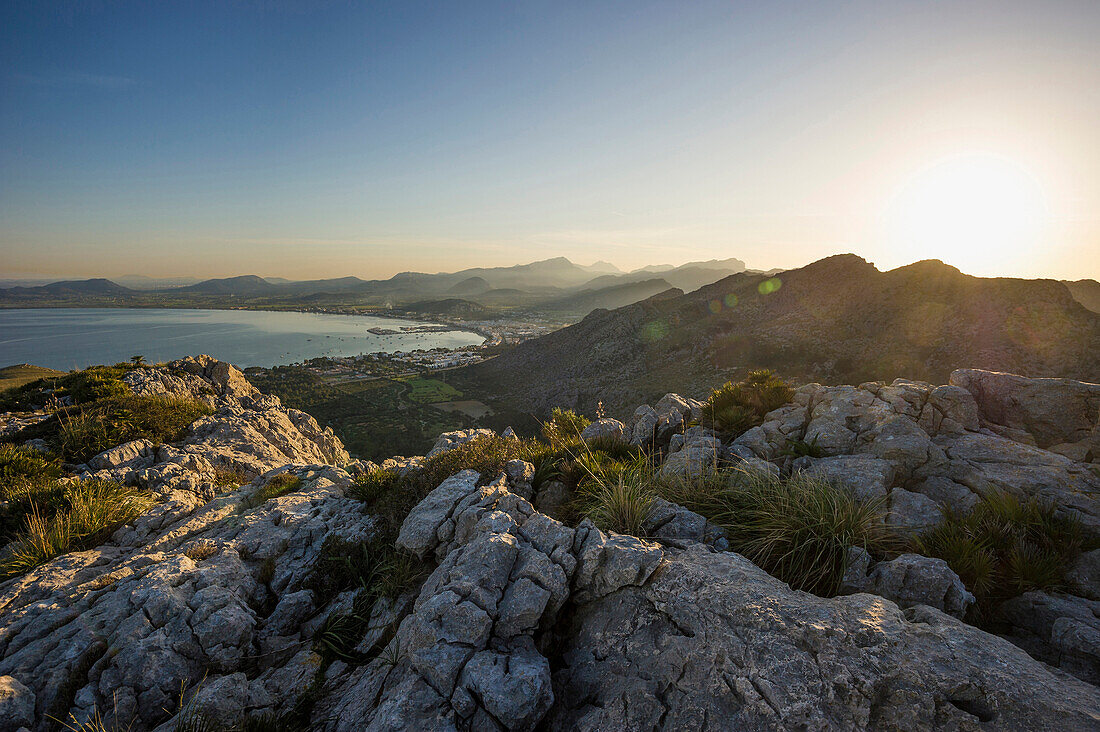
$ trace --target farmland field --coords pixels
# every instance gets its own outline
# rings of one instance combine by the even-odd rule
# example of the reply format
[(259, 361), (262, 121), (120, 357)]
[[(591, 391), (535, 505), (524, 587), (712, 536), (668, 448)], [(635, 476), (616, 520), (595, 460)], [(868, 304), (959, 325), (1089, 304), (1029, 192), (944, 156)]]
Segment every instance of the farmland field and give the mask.
[(411, 389), (409, 399), (414, 402), (422, 404), (457, 400), (462, 398), (463, 393), (448, 384), (437, 379), (429, 378), (414, 378), (407, 381)]

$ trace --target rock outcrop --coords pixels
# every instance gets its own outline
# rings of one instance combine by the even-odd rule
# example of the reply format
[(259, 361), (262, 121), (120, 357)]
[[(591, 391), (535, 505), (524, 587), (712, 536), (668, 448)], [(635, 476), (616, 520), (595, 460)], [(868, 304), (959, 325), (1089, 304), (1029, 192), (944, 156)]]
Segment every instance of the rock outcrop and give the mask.
[[(236, 369), (201, 356), (127, 378), (135, 392), (201, 398), (215, 408), (174, 445), (128, 442), (93, 457), (82, 474), (138, 485), (159, 494), (159, 503), (93, 550), (68, 553), (0, 585), (0, 732), (49, 729), (52, 717), (80, 724), (97, 712), (124, 729), (172, 731), (180, 720), (181, 689), (210, 722), (229, 728), (250, 716), (286, 714), (308, 699), (313, 728), (322, 730), (885, 729), (1100, 729), (1100, 635), (1096, 552), (1083, 554), (1065, 577), (1070, 594), (1027, 592), (997, 609), (1005, 638), (961, 622), (974, 598), (945, 562), (909, 553), (879, 561), (853, 548), (839, 598), (797, 592), (734, 552), (722, 528), (674, 502), (655, 500), (639, 538), (602, 531), (588, 520), (567, 526), (539, 508), (562, 505), (564, 484), (548, 480), (535, 493), (533, 465), (513, 459), (498, 476), (463, 470), (441, 481), (402, 519), (395, 543), (432, 570), (399, 596), (373, 601), (354, 652), (323, 664), (313, 644), (356, 607), (354, 590), (321, 598), (312, 585), (327, 541), (365, 544), (379, 537), (383, 520), (347, 494), (356, 472), (375, 468), (351, 460), (331, 432), (253, 389)], [(1080, 433), (1056, 433), (1039, 417), (995, 411), (968, 386), (988, 379), (973, 373), (946, 387), (909, 381), (844, 387), (806, 386), (759, 426), (727, 445), (705, 428), (691, 425), (701, 405), (673, 394), (637, 411), (630, 425), (605, 423), (596, 435), (657, 448), (665, 474), (690, 477), (730, 462), (772, 472), (811, 471), (878, 505), (885, 519), (904, 531), (923, 531), (949, 511), (965, 511), (990, 487), (1047, 498), (1096, 527), (1097, 464), (1046, 449)], [(432, 451), (446, 452), (490, 432), (463, 431), (442, 436)], [(418, 469), (423, 457), (384, 461), (399, 474)], [(795, 456), (795, 443), (815, 446), (820, 455)]]
[[(944, 511), (969, 511), (984, 492), (1006, 491), (1055, 503), (1065, 513), (1079, 517), (1090, 529), (1100, 529), (1100, 506), (1093, 497), (1100, 491), (1100, 474), (1093, 463), (1041, 448), (1037, 444), (1079, 435), (1086, 431), (1083, 407), (1070, 413), (1069, 419), (1082, 419), (1072, 431), (1055, 434), (1044, 420), (1060, 403), (1076, 404), (1100, 386), (1078, 382), (1011, 377), (1012, 382), (1039, 382), (1022, 393), (1032, 394), (1029, 408), (1017, 405), (1012, 412), (990, 408), (992, 397), (974, 384), (1001, 384), (1009, 376), (971, 370), (957, 372), (951, 379), (974, 389), (899, 379), (888, 385), (880, 383), (833, 387), (810, 384), (796, 389), (794, 402), (769, 413), (762, 425), (749, 430), (726, 447), (726, 458), (732, 462), (754, 457), (791, 469), (813, 472), (850, 489), (860, 500), (878, 500), (890, 523), (905, 532), (919, 532), (941, 520)], [(792, 457), (788, 449), (793, 444), (811, 444), (821, 456)], [(1074, 397), (1049, 396), (1061, 386)], [(1039, 394), (1048, 394), (1049, 403), (1041, 409)], [(1023, 428), (1028, 425), (1038, 433), (1034, 436)]]

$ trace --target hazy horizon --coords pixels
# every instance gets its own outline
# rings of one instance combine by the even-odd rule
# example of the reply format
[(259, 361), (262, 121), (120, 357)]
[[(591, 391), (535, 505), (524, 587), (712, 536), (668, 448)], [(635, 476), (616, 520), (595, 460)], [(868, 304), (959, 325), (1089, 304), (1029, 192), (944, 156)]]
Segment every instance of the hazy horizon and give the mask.
[(930, 5), (905, 2), (801, 3), (481, 3), (464, 5), (287, 1), (260, 4), (8, 3), (0, 12), (0, 270), (7, 279), (131, 275), (208, 278), (252, 274), (301, 280), (347, 275), (379, 280), (401, 271), (437, 272), (523, 263), (562, 255), (576, 262), (609, 261), (620, 268), (736, 257), (755, 269), (794, 268), (835, 253), (854, 252), (885, 270), (932, 257), (979, 276), (1100, 279), (1100, 4), (1068, 0), (1044, 4), (979, 0)]

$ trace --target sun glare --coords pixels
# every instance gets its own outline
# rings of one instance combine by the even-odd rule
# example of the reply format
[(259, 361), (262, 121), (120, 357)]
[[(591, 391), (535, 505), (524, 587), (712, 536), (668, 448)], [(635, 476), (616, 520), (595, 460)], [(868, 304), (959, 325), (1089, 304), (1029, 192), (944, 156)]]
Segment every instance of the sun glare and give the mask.
[(1047, 227), (1048, 213), (1044, 193), (1038, 180), (1022, 166), (1012, 160), (992, 154), (968, 154), (940, 160), (911, 176), (899, 189), (890, 202), (886, 217), (889, 241), (897, 247), (899, 260), (940, 259), (970, 274), (981, 275), (1007, 274), (1035, 255)]

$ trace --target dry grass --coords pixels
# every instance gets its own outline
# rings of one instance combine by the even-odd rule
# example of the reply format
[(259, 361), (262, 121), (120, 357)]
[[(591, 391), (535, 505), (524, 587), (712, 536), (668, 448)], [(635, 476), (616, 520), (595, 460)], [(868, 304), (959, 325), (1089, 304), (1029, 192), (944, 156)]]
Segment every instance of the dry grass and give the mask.
[(209, 540), (200, 540), (193, 544), (184, 551), (184, 554), (194, 562), (200, 562), (213, 556), (219, 552), (219, 547), (217, 543)]
[(786, 582), (793, 588), (825, 596), (836, 595), (843, 575), (848, 547), (860, 547), (875, 555), (884, 556), (899, 551), (903, 545), (883, 523), (879, 506), (872, 502), (862, 504), (846, 491), (822, 479), (797, 473), (786, 480), (765, 472), (735, 469), (719, 471), (710, 476), (661, 482), (657, 489), (663, 497), (702, 514), (726, 530), (733, 550), (745, 556), (770, 574)]
[(109, 536), (114, 530), (148, 510), (155, 502), (148, 494), (107, 481), (88, 480), (74, 482), (63, 487), (63, 497), (56, 511), (51, 516), (36, 504), (32, 504), (23, 528), (9, 545), (5, 557), (0, 562), (0, 578), (23, 573), (66, 552), (93, 547)]

